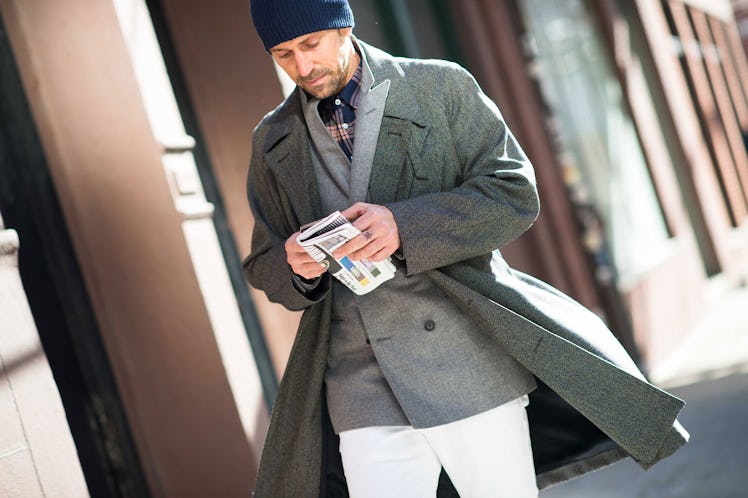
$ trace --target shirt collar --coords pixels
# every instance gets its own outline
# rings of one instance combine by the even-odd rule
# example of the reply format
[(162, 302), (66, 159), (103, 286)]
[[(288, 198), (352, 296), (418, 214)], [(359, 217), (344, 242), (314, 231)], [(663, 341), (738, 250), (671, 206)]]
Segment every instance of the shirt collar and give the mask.
[(355, 109), (357, 109), (359, 105), (361, 91), (362, 69), (362, 59), (360, 58), (359, 63), (355, 72), (351, 79), (339, 94), (339, 98)]

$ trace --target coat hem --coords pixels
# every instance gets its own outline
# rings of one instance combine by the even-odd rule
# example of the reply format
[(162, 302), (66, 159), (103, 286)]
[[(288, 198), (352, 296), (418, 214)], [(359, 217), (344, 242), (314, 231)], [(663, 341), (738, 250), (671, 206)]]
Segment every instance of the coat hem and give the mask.
[(564, 482), (581, 475), (610, 465), (628, 456), (623, 448), (617, 447), (594, 456), (582, 455), (580, 459), (549, 471), (537, 474), (537, 484), (539, 489), (544, 489)]

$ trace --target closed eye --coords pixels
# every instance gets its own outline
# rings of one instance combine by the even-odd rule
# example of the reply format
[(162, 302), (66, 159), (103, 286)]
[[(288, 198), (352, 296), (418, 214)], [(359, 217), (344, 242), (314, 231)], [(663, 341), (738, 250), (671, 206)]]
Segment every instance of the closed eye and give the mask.
[(304, 48), (308, 50), (311, 49), (317, 48), (320, 44), (320, 40), (318, 39), (314, 39), (312, 40), (308, 40), (304, 42)]

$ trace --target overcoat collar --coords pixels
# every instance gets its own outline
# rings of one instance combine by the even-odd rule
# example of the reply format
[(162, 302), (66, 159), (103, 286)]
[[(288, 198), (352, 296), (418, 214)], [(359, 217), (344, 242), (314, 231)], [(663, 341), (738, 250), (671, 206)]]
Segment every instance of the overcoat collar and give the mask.
[[(290, 204), (296, 208), (299, 225), (325, 216), (322, 211), (319, 190), (308, 145), (309, 136), (303, 114), (301, 91), (299, 87), (281, 104), (272, 117), (273, 125), (269, 127), (263, 146), (266, 162), (289, 197)], [(391, 156), (387, 162), (379, 151), (398, 151), (414, 155), (422, 141), (412, 139), (408, 132), (410, 123), (423, 130), (427, 129), (428, 120), (418, 103), (412, 99), (405, 82), (403, 69), (395, 58), (358, 40), (353, 39), (361, 49), (364, 60), (369, 65), (373, 77), (372, 88), (386, 80), (390, 80), (389, 94), (385, 106), (377, 150), (371, 174), (369, 199), (373, 202), (381, 202), (389, 197), (394, 190), (397, 176), (389, 169), (393, 161)]]

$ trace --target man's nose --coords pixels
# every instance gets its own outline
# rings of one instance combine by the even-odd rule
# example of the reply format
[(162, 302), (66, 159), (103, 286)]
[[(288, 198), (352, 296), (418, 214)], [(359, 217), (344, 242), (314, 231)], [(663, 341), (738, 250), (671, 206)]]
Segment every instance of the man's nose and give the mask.
[(299, 76), (303, 78), (308, 76), (312, 72), (314, 65), (310, 59), (305, 54), (301, 53), (296, 55), (296, 63), (297, 69)]

